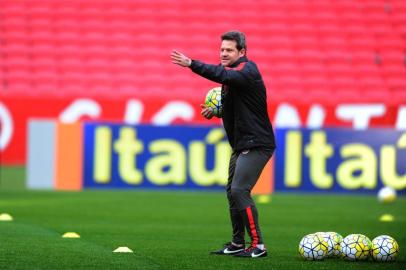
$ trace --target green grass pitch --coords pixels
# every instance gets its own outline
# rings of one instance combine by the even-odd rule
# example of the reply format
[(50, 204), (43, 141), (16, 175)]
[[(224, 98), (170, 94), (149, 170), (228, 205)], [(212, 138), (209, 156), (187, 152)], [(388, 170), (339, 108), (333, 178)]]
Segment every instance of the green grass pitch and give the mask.
[[(258, 259), (244, 259), (225, 256), (209, 256), (208, 252), (221, 246), (230, 236), (230, 228), (225, 194), (221, 192), (119, 191), (52, 192), (23, 190), (10, 184), (14, 177), (23, 175), (19, 169), (9, 170), (6, 174), (2, 168), (0, 191), (0, 213), (10, 213), (15, 219), (10, 222), (0, 221), (0, 269), (217, 269), (402, 269), (406, 269), (406, 209), (406, 198), (400, 198), (394, 203), (386, 205), (379, 204), (374, 196), (322, 195), (274, 193), (270, 204), (258, 204), (263, 234), (270, 253), (269, 257)], [(336, 231), (344, 236), (351, 233), (363, 233), (371, 239), (380, 234), (389, 234), (397, 240), (400, 246), (400, 253), (395, 263), (357, 262), (347, 262), (340, 259), (329, 259), (319, 262), (304, 261), (298, 254), (298, 244), (303, 235), (318, 231)], [(118, 254), (111, 251), (120, 246), (126, 246), (134, 250), (133, 254)], [(386, 213), (394, 215), (396, 221), (384, 223), (378, 221), (380, 215)], [(66, 232), (76, 232), (81, 235), (81, 239), (64, 239), (60, 236)]]

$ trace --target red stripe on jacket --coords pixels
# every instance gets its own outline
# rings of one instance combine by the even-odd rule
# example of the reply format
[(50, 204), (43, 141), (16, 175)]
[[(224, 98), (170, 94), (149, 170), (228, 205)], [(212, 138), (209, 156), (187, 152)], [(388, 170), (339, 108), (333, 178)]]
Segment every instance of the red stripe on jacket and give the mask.
[(226, 70), (238, 70), (238, 71), (242, 70), (245, 65), (247, 62), (243, 62), (241, 63), (236, 67), (233, 68), (229, 67), (225, 67)]

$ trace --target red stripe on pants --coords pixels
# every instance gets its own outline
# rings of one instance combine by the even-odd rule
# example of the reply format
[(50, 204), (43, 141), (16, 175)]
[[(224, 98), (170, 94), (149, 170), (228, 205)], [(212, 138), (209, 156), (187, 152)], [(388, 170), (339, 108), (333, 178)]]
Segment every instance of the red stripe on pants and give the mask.
[(252, 213), (251, 206), (250, 206), (246, 208), (246, 210), (249, 222), (252, 239), (252, 241), (251, 246), (256, 247), (259, 241), (257, 231), (255, 225), (254, 219)]

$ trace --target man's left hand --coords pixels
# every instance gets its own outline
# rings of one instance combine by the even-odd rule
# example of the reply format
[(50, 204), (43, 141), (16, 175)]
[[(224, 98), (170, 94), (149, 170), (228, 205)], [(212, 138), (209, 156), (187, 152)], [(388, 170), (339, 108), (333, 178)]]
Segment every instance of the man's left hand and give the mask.
[(173, 50), (171, 54), (171, 57), (172, 63), (176, 64), (183, 67), (190, 67), (192, 60), (188, 57), (182, 53), (178, 51), (174, 50)]

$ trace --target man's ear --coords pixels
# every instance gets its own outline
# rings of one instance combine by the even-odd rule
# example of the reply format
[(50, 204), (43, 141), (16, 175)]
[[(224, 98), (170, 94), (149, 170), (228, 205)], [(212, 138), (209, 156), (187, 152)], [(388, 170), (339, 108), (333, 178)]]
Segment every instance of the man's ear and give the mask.
[(246, 49), (241, 49), (239, 52), (239, 57), (242, 57), (246, 55)]

